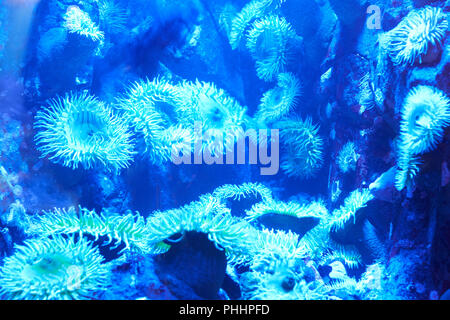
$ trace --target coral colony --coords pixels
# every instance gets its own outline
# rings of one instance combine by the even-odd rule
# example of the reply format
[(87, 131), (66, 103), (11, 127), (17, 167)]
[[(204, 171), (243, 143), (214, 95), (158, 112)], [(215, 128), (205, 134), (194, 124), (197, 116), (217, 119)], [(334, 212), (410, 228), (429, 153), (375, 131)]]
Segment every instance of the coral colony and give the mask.
[[(337, 0), (217, 0), (110, 0), (17, 2), (2, 0), (0, 8), (0, 299), (258, 299), (315, 300), (446, 299), (450, 296), (449, 267), (450, 184), (449, 1), (381, 1)], [(15, 11), (29, 12), (30, 32), (24, 44), (18, 44), (12, 28), (26, 18)], [(198, 310), (187, 304), (183, 314), (212, 314), (209, 308)], [(267, 312), (262, 304), (257, 312)], [(227, 304), (232, 315), (235, 306)]]

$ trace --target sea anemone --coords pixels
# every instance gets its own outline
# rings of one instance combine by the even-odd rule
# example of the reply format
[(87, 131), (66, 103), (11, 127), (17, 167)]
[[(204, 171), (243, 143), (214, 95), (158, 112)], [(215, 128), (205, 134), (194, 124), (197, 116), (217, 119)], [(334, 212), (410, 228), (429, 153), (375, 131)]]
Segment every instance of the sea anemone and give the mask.
[(117, 34), (122, 32), (126, 30), (126, 25), (128, 17), (127, 11), (119, 5), (113, 0), (101, 0), (98, 1), (100, 25), (101, 25), (103, 30), (108, 34)]
[(255, 116), (258, 122), (263, 122), (265, 123), (275, 121), (288, 114), (298, 104), (299, 98), (302, 94), (300, 81), (291, 73), (280, 73), (277, 77), (278, 81), (276, 87), (264, 93)]
[(229, 38), (230, 44), (233, 50), (238, 48), (245, 33), (246, 29), (253, 20), (262, 17), (267, 13), (274, 9), (278, 8), (285, 0), (253, 0), (246, 4), (240, 12), (235, 16), (231, 22), (231, 29), (229, 33)]
[(338, 153), (337, 162), (338, 165), (341, 171), (344, 173), (355, 170), (357, 161), (358, 161), (360, 155), (357, 153), (355, 144), (352, 142), (347, 142)]
[(252, 245), (252, 258), (251, 267), (253, 270), (268, 271), (271, 266), (283, 264), (293, 267), (300, 258), (301, 259), (306, 258), (308, 254), (307, 248), (299, 243), (299, 235), (290, 231), (286, 232), (279, 230), (274, 231), (267, 229), (263, 229), (258, 232), (256, 238)]
[(402, 117), (400, 127), (401, 145), (401, 149), (409, 152), (414, 155), (424, 153), (433, 150), (442, 139), (445, 127), (450, 124), (450, 100), (443, 92), (436, 88), (429, 86), (425, 86), (421, 85), (416, 87), (411, 90), (405, 99), (401, 113)]
[(87, 13), (82, 10), (77, 6), (74, 5), (69, 7), (63, 17), (64, 20), (63, 25), (70, 33), (74, 33), (88, 38), (95, 42), (104, 40), (104, 32), (100, 31), (98, 27), (91, 19), (88, 13)]
[(284, 202), (272, 200), (274, 201), (262, 202), (253, 205), (251, 209), (246, 212), (247, 218), (250, 222), (258, 218), (267, 214), (271, 214), (282, 215), (290, 216), (298, 218), (305, 218), (310, 217), (322, 219), (328, 215), (328, 211), (322, 201), (313, 201), (307, 204), (300, 204), (296, 202)]
[(131, 250), (139, 252), (146, 252), (150, 251), (146, 241), (148, 234), (144, 218), (137, 214), (134, 215), (130, 213), (125, 215), (111, 214), (98, 214), (93, 210), (86, 209), (79, 206), (78, 209), (71, 207), (67, 209), (62, 209), (56, 208), (51, 211), (45, 211), (36, 218), (37, 222), (32, 232), (42, 237), (58, 234), (71, 235), (69, 234), (90, 235), (97, 239), (102, 236), (107, 237), (109, 242), (115, 241), (115, 247), (122, 243), (126, 244), (124, 250)]
[(421, 63), (422, 55), (427, 53), (429, 45), (440, 45), (448, 28), (448, 22), (445, 14), (441, 8), (436, 7), (426, 6), (426, 7), (412, 11), (392, 30), (388, 32), (389, 38), (388, 51), (393, 62), (397, 65), (411, 65), (418, 59)]
[(255, 271), (246, 274), (245, 282), (249, 284), (245, 289), (243, 293), (244, 299), (253, 300), (324, 300), (328, 298), (327, 293), (331, 290), (324, 285), (323, 281), (307, 281), (300, 275), (286, 266), (282, 268), (279, 268), (273, 272), (259, 272)]
[(354, 220), (356, 220), (356, 212), (367, 205), (367, 203), (373, 199), (374, 197), (371, 192), (367, 189), (363, 189), (361, 190), (356, 190), (350, 193), (350, 195), (344, 200), (344, 204), (340, 208), (333, 211), (331, 216), (328, 220), (328, 225), (331, 230), (338, 230), (344, 228), (345, 223), (353, 217)]
[(93, 293), (104, 289), (108, 283), (109, 270), (106, 264), (102, 264), (103, 260), (97, 248), (93, 247), (90, 242), (82, 238), (75, 242), (73, 238), (64, 238), (60, 236), (50, 238), (26, 240), (23, 245), (16, 246), (16, 251), (12, 256), (5, 258), (4, 263), (0, 270), (0, 295), (7, 299), (20, 299), (39, 300), (87, 299), (92, 298)]
[(227, 94), (224, 90), (216, 88), (214, 84), (206, 82), (197, 81), (193, 82), (184, 82), (179, 86), (181, 91), (184, 92), (185, 101), (184, 105), (177, 109), (179, 115), (180, 123), (183, 127), (190, 129), (193, 133), (197, 126), (201, 125), (202, 137), (195, 136), (194, 139), (202, 138), (202, 151), (208, 150), (211, 155), (220, 155), (234, 147), (234, 143), (242, 137), (243, 129), (246, 122), (246, 108), (241, 106), (236, 100)]
[(402, 191), (407, 186), (407, 190), (411, 191), (414, 185), (414, 179), (420, 170), (419, 167), (421, 163), (418, 157), (413, 155), (407, 151), (403, 151), (399, 153), (397, 161), (397, 170), (395, 176), (395, 186), (398, 191)]
[(148, 218), (147, 223), (149, 234), (149, 244), (152, 244), (154, 248), (154, 253), (162, 253), (170, 249), (170, 244), (166, 243), (173, 236), (179, 234), (183, 235), (186, 232), (193, 231), (203, 233), (207, 235), (209, 240), (213, 242), (219, 250), (225, 250), (229, 263), (241, 263), (249, 258), (249, 249), (254, 237), (254, 229), (244, 220), (233, 217), (228, 209), (220, 203), (220, 200), (210, 195), (203, 195), (200, 200), (189, 204), (179, 209), (174, 209), (162, 212), (158, 211)]
[(64, 98), (60, 97), (50, 100), (49, 107), (37, 112), (35, 126), (38, 131), (35, 138), (38, 148), (44, 157), (48, 156), (51, 161), (75, 169), (81, 166), (86, 169), (103, 167), (107, 170), (117, 173), (120, 169), (128, 167), (133, 158), (133, 141), (125, 123), (119, 118), (102, 102), (85, 92), (74, 94), (67, 94)]
[(321, 167), (323, 163), (323, 140), (318, 134), (319, 126), (313, 125), (311, 118), (304, 120), (292, 118), (293, 119), (282, 120), (276, 123), (276, 127), (281, 129), (280, 134), (281, 141), (283, 145), (283, 150), (282, 159), (280, 167), (289, 177), (295, 177), (305, 179), (313, 177)]
[(212, 194), (215, 197), (219, 199), (224, 200), (231, 198), (234, 200), (241, 200), (241, 198), (245, 198), (252, 197), (256, 198), (259, 196), (262, 202), (268, 202), (272, 201), (272, 191), (267, 187), (260, 183), (245, 183), (238, 185), (226, 184), (215, 189)]
[(298, 37), (290, 24), (282, 17), (272, 15), (267, 16), (255, 21), (247, 34), (247, 40), (246, 45), (256, 62), (256, 69), (258, 77), (266, 81), (270, 81), (281, 72), (284, 72), (288, 63), (292, 61), (294, 57), (293, 53), (293, 49), (297, 42)]

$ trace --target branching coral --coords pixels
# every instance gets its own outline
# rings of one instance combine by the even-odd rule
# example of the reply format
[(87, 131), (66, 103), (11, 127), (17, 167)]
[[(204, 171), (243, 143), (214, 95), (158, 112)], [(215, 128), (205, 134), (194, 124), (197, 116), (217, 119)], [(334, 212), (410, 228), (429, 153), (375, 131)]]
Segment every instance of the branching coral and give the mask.
[(321, 167), (323, 163), (323, 140), (318, 134), (319, 126), (313, 125), (312, 121), (309, 117), (305, 120), (295, 119), (280, 120), (275, 126), (280, 129), (280, 137), (284, 148), (282, 157), (281, 168), (289, 177), (308, 178), (314, 176)]
[(450, 124), (450, 99), (441, 91), (433, 87), (427, 86), (417, 86), (411, 90), (405, 99), (401, 113), (400, 136), (398, 150), (398, 171), (396, 177), (396, 189), (401, 190), (407, 185), (411, 186), (412, 181), (418, 170), (419, 161), (417, 155), (433, 150), (441, 141), (444, 133), (444, 129)]
[(298, 103), (301, 94), (301, 85), (299, 80), (291, 73), (280, 73), (277, 77), (278, 81), (276, 87), (264, 93), (257, 111), (255, 117), (257, 121), (265, 123), (275, 121), (288, 114)]
[(359, 154), (357, 153), (355, 144), (352, 142), (347, 142), (342, 148), (339, 152), (337, 159), (337, 163), (341, 171), (345, 173), (351, 171), (355, 170), (357, 161), (359, 157)]
[(78, 7), (74, 5), (69, 7), (64, 15), (64, 20), (63, 25), (70, 33), (74, 33), (88, 38), (95, 42), (104, 40), (104, 32), (100, 31), (98, 27), (91, 19), (88, 13), (85, 12)]
[(153, 245), (155, 253), (161, 253), (167, 251), (171, 246), (164, 242), (174, 235), (192, 231), (200, 232), (208, 235), (209, 240), (213, 242), (220, 250), (225, 250), (229, 263), (241, 263), (249, 259), (249, 249), (255, 234), (255, 230), (248, 223), (243, 220), (233, 217), (228, 209), (221, 204), (220, 200), (210, 195), (204, 195), (200, 200), (189, 204), (181, 208), (162, 212), (157, 212), (148, 218), (147, 225), (149, 232), (149, 244)]
[(102, 263), (103, 259), (96, 248), (92, 246), (90, 242), (81, 238), (77, 242), (72, 238), (64, 238), (60, 236), (54, 236), (53, 238), (35, 239), (25, 241), (24, 245), (16, 246), (16, 251), (12, 256), (5, 258), (4, 264), (0, 271), (0, 295), (8, 299), (30, 299), (34, 300), (61, 299), (76, 299), (91, 298), (94, 292), (105, 289), (108, 282), (109, 271), (107, 265)]
[(240, 200), (241, 198), (256, 197), (260, 196), (262, 202), (268, 202), (272, 201), (272, 191), (267, 187), (260, 183), (246, 183), (239, 185), (235, 185), (227, 184), (222, 186), (215, 189), (212, 195), (217, 198), (223, 200), (231, 198), (235, 200)]
[(270, 81), (281, 72), (284, 72), (288, 63), (293, 60), (293, 49), (297, 44), (299, 39), (291, 25), (282, 17), (273, 15), (264, 17), (254, 22), (247, 34), (247, 40), (246, 45), (256, 62), (256, 69), (258, 77), (266, 81)]
[(398, 26), (389, 32), (389, 40), (388, 50), (393, 62), (398, 65), (412, 65), (418, 58), (421, 63), (422, 56), (428, 52), (429, 45), (437, 45), (441, 44), (446, 32), (448, 28), (448, 22), (445, 14), (441, 8), (428, 6), (424, 8), (415, 10), (411, 12), (400, 22)]
[(216, 88), (214, 84), (206, 82), (197, 81), (193, 82), (183, 82), (179, 87), (185, 98), (185, 104), (177, 110), (179, 115), (180, 123), (183, 127), (190, 129), (194, 132), (197, 129), (202, 129), (203, 137), (194, 136), (194, 139), (202, 138), (202, 150), (208, 150), (211, 155), (220, 155), (234, 146), (234, 143), (241, 138), (246, 119), (245, 116), (246, 112), (246, 108), (241, 106), (236, 100), (227, 94), (224, 90)]
[(35, 127), (38, 131), (35, 137), (36, 143), (43, 156), (48, 157), (53, 162), (75, 169), (81, 166), (86, 169), (102, 167), (109, 171), (117, 172), (121, 169), (128, 167), (133, 158), (133, 141), (126, 125), (102, 102), (85, 92), (77, 94), (68, 94), (63, 98), (59, 97), (50, 101), (49, 106), (37, 113)]
[(47, 236), (55, 234), (77, 234), (81, 235), (86, 234), (94, 236), (96, 240), (101, 236), (107, 237), (110, 244), (114, 239), (116, 247), (121, 243), (126, 244), (124, 249), (129, 249), (140, 252), (147, 252), (151, 250), (147, 245), (147, 239), (148, 233), (144, 218), (138, 214), (134, 215), (130, 213), (125, 215), (109, 214), (110, 215), (98, 214), (93, 210), (89, 210), (85, 208), (79, 207), (77, 211), (73, 206), (68, 209), (55, 209), (52, 211), (47, 211), (38, 217), (33, 232), (41, 236)]

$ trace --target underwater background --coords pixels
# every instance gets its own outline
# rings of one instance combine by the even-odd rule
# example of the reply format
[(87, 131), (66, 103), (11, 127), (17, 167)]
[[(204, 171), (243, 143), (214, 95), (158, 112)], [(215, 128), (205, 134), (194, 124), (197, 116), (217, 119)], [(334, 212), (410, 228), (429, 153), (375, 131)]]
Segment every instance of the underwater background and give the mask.
[(450, 299), (450, 42), (448, 28), (450, 1), (429, 0), (0, 0), (0, 299), (270, 299), (309, 300)]

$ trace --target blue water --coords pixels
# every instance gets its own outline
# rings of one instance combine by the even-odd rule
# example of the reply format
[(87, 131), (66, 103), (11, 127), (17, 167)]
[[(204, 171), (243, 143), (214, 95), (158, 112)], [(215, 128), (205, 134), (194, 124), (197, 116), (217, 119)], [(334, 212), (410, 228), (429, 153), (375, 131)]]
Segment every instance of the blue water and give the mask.
[(450, 182), (449, 1), (271, 0), (32, 0), (0, 0), (0, 299), (159, 299), (326, 300), (449, 299)]

